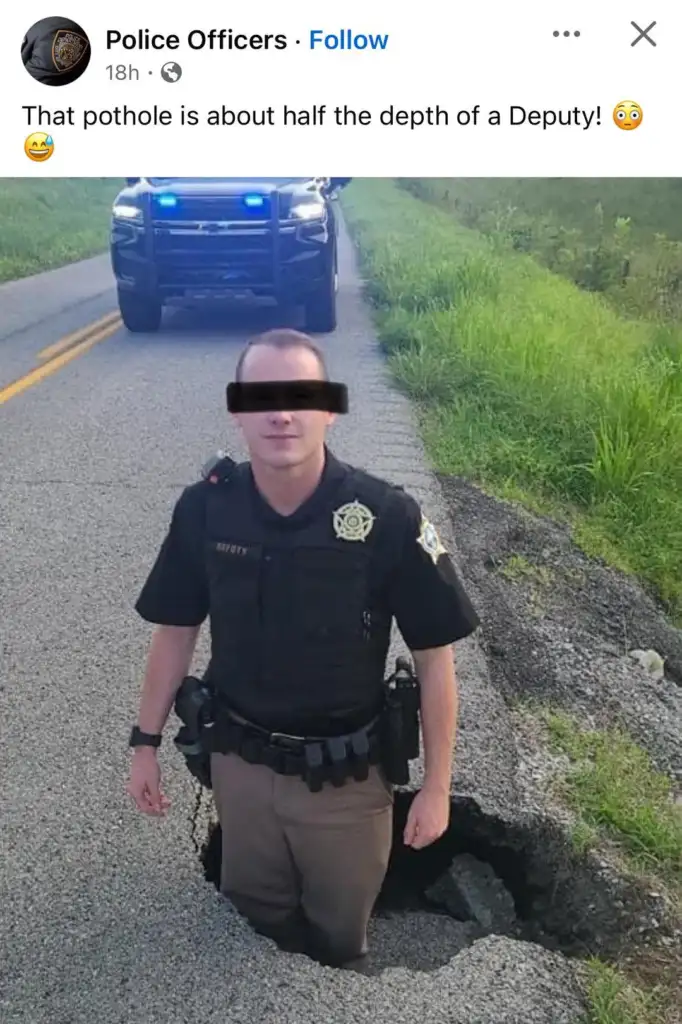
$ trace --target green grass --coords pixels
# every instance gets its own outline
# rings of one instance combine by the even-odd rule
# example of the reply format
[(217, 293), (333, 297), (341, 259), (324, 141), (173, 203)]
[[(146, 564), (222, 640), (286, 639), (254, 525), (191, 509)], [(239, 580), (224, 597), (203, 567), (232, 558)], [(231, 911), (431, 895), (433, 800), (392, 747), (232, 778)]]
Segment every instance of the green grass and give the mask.
[(494, 237), (497, 244), (532, 254), (540, 263), (589, 290), (601, 292), (622, 315), (650, 317), (673, 323), (682, 321), (682, 182), (678, 179), (553, 179), (398, 179), (403, 187), (418, 197), (436, 205), (466, 225)]
[(619, 729), (581, 731), (568, 715), (553, 712), (543, 714), (552, 747), (569, 757), (573, 768), (563, 784), (563, 795), (571, 807), (579, 814), (583, 827), (606, 836), (619, 846), (635, 872), (660, 877), (678, 896), (682, 896), (682, 808), (671, 800), (672, 786), (667, 776), (654, 770), (647, 754)]
[(0, 281), (12, 280), (95, 255), (107, 249), (111, 208), (114, 199), (124, 182), (119, 179), (84, 178), (48, 179), (8, 179), (0, 179)]
[(549, 218), (588, 234), (594, 229), (594, 211), (598, 204), (603, 208), (604, 220), (613, 223), (619, 218), (630, 218), (634, 234), (640, 243), (651, 242), (657, 233), (666, 234), (671, 240), (682, 241), (682, 179), (592, 178), (569, 179), (559, 178), (490, 178), (456, 179), (410, 179), (419, 183), (426, 194), (443, 199), (447, 191), (450, 205), (476, 210), (489, 209), (505, 210), (514, 209), (539, 219)]
[[(682, 906), (682, 808), (672, 801), (673, 788), (667, 776), (654, 770), (648, 755), (620, 729), (582, 730), (568, 714), (536, 706), (533, 710), (546, 729), (549, 747), (568, 756), (570, 768), (556, 785), (562, 799), (577, 814), (572, 836), (577, 853), (600, 848), (605, 840), (618, 849), (624, 865), (646, 885), (666, 892), (677, 910)], [(612, 965), (592, 956), (579, 965), (589, 1010), (585, 1024), (679, 1024), (679, 963), (675, 950), (646, 946)]]
[(596, 958), (591, 958), (585, 965), (585, 989), (589, 1007), (586, 1024), (663, 1024), (676, 1019), (671, 986), (657, 985), (640, 987), (623, 971)]
[(389, 179), (355, 181), (342, 196), (346, 219), (360, 249), (367, 294), (375, 306), (377, 326), (396, 376), (416, 402), (426, 445), (437, 470), (467, 476), (492, 493), (522, 500), (529, 507), (573, 523), (575, 540), (588, 552), (636, 575), (664, 600), (674, 621), (682, 623), (682, 340), (674, 327), (621, 318), (602, 298), (547, 270), (529, 256), (512, 252), (492, 238), (461, 226), (452, 216), (408, 194)]

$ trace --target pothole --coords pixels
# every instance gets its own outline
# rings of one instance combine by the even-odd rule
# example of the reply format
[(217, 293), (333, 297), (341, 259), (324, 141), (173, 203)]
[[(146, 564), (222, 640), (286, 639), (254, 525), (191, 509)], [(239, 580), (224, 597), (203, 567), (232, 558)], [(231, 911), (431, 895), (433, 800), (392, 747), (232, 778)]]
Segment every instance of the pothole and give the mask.
[[(628, 888), (629, 883), (605, 871), (603, 862), (575, 854), (560, 826), (545, 818), (513, 825), (483, 813), (474, 800), (454, 797), (452, 801), (450, 826), (443, 838), (419, 852), (404, 846), (402, 836), (413, 793), (398, 791), (395, 799), (394, 840), (389, 869), (370, 924), (371, 955), (366, 972), (372, 974), (393, 966), (425, 971), (440, 967), (478, 939), (493, 934), (529, 941), (566, 955), (617, 954), (637, 923), (646, 919), (641, 893)], [(198, 793), (193, 828), (195, 846), (207, 881), (219, 889), (221, 838), (210, 795), (204, 790)]]

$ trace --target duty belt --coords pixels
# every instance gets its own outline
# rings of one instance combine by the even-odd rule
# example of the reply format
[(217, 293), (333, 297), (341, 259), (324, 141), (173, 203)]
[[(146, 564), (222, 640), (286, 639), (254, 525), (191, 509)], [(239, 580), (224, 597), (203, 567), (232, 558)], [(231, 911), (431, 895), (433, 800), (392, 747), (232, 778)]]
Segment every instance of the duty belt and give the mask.
[(220, 753), (235, 753), (248, 763), (265, 765), (280, 775), (301, 777), (312, 792), (321, 790), (325, 780), (340, 788), (350, 776), (359, 782), (368, 779), (370, 765), (377, 765), (381, 759), (379, 715), (356, 732), (332, 737), (304, 737), (268, 731), (227, 710), (219, 728), (213, 730), (212, 749)]

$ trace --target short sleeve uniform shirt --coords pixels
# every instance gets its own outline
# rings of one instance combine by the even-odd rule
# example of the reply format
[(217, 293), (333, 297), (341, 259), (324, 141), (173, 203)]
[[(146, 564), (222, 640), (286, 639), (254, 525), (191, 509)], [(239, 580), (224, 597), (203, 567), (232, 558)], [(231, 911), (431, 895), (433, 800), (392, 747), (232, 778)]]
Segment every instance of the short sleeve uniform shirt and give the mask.
[[(479, 619), (463, 587), (449, 555), (443, 548), (435, 528), (424, 518), (420, 506), (412, 496), (397, 488), (387, 513), (391, 518), (390, 529), (395, 536), (377, 570), (383, 578), (377, 583), (408, 647), (413, 651), (449, 645), (471, 634), (479, 626)], [(204, 564), (203, 534), (209, 482), (201, 481), (184, 489), (173, 510), (170, 525), (152, 569), (134, 606), (140, 616), (151, 623), (175, 626), (198, 626), (206, 620), (210, 607), (207, 573)], [(270, 507), (257, 489), (248, 462), (238, 466), (238, 478), (232, 485), (249, 489), (254, 512), (262, 522), (265, 531), (294, 531), (321, 507), (328, 505), (329, 491), (334, 489), (350, 468), (328, 453), (324, 474), (316, 492), (291, 516), (282, 517)], [(272, 600), (287, 601), (284, 575), (272, 563), (269, 569)], [(267, 573), (262, 586), (268, 588)]]

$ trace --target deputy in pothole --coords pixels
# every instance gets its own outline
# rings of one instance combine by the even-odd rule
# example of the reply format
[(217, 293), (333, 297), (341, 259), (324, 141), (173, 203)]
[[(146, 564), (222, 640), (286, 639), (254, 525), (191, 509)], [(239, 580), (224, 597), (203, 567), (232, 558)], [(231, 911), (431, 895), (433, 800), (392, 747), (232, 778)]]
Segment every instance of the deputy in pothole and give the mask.
[(418, 849), (441, 837), (449, 823), (452, 756), (458, 708), (452, 644), (473, 632), (480, 622), (433, 527), (406, 491), (336, 459), (326, 444), (326, 432), (343, 406), (343, 386), (330, 382), (322, 353), (307, 335), (280, 329), (253, 339), (239, 360), (227, 404), (243, 432), (251, 460), (237, 465), (228, 458), (183, 491), (175, 506), (168, 533), (135, 607), (145, 620), (159, 625), (151, 642), (137, 723), (131, 732), (132, 759), (128, 791), (142, 812), (164, 815), (169, 805), (161, 790), (157, 751), (166, 721), (190, 665), (201, 625), (210, 618), (211, 659), (203, 681), (213, 694), (208, 736), (211, 783), (222, 832), (221, 890), (256, 929), (290, 951), (303, 952), (328, 965), (363, 969), (369, 920), (387, 870), (392, 841), (395, 750), (385, 676), (392, 618), (413, 655), (420, 700), (426, 775), (409, 813), (403, 841)]

